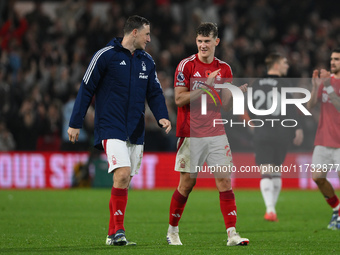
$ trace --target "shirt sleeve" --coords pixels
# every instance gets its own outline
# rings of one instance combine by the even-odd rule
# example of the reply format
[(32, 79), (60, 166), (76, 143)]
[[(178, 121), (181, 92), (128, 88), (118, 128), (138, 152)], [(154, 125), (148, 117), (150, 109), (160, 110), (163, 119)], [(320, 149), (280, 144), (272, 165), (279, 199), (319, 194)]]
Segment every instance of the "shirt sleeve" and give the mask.
[(79, 90), (76, 98), (72, 113), (69, 124), (70, 127), (75, 128), (82, 128), (82, 124), (92, 99), (103, 73), (106, 68), (106, 56), (103, 51), (98, 51), (93, 57), (90, 63), (84, 76)]
[(231, 67), (226, 63), (223, 63), (221, 66), (221, 76), (223, 79), (223, 83), (232, 83), (233, 79), (233, 75)]
[(187, 87), (189, 91), (190, 89), (190, 78), (191, 68), (189, 63), (183, 60), (182, 60), (178, 66), (177, 66), (174, 78), (174, 87)]
[(321, 84), (318, 89), (317, 100), (320, 101), (322, 100), (322, 93), (324, 86), (325, 85)]
[(157, 74), (155, 70), (155, 66), (154, 66), (150, 73), (148, 83), (147, 93), (146, 97), (149, 107), (158, 123), (159, 125), (158, 121), (163, 118), (168, 119), (169, 119), (168, 112), (164, 97), (162, 88), (158, 78), (157, 79)]

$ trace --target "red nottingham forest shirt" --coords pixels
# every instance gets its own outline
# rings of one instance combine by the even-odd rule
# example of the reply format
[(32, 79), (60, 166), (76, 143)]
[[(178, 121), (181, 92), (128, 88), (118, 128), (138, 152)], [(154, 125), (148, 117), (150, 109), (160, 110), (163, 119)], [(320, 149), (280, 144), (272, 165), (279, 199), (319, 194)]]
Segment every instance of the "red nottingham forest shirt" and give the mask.
[[(216, 105), (210, 95), (207, 95), (207, 115), (201, 115), (201, 97), (181, 107), (178, 107), (176, 137), (204, 137), (224, 135), (225, 133), (224, 125), (218, 125), (213, 128), (213, 119), (221, 119), (221, 105), (215, 93), (210, 90), (211, 94), (213, 95), (217, 105)], [(232, 77), (232, 71), (229, 65), (215, 57), (213, 61), (209, 64), (204, 63), (200, 61), (197, 54), (196, 54), (182, 60), (179, 64), (176, 69), (174, 80), (174, 87), (187, 87), (189, 92), (200, 88), (200, 82), (205, 82), (210, 73), (218, 69), (221, 69), (215, 79), (214, 83), (223, 83), (225, 82), (224, 78), (228, 78), (229, 83)], [(221, 94), (221, 89), (215, 89), (217, 93)]]
[[(321, 108), (320, 113), (319, 122), (314, 143), (315, 147), (317, 145), (336, 148), (340, 148), (340, 114), (335, 107), (331, 102), (327, 93), (323, 85), (323, 84), (319, 87), (318, 94), (318, 100), (321, 101)], [(336, 79), (332, 74), (331, 81), (331, 85), (338, 96), (340, 96), (340, 79)]]

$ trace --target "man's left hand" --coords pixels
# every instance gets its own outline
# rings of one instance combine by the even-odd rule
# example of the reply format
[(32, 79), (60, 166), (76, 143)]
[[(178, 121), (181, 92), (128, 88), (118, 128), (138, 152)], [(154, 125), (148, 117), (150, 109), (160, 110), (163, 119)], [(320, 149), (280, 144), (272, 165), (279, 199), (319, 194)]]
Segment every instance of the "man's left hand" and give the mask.
[(159, 120), (159, 124), (164, 128), (165, 128), (166, 135), (167, 134), (170, 132), (171, 128), (171, 122), (167, 119), (164, 118)]
[(248, 84), (246, 83), (244, 84), (238, 88), (242, 90), (241, 91), (244, 93), (247, 92), (248, 88)]

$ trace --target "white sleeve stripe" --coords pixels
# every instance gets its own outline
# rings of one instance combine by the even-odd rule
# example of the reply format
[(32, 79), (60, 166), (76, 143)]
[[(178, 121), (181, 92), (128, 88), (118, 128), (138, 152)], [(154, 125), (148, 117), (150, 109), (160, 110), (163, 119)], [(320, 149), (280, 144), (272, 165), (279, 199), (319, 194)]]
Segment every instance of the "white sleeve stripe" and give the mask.
[(102, 54), (108, 50), (109, 50), (115, 47), (112, 46), (108, 46), (100, 50), (96, 53), (87, 69), (87, 70), (83, 78), (84, 83), (87, 84), (95, 66), (97, 62), (97, 61)]
[(88, 82), (90, 77), (97, 62), (97, 61), (102, 54), (106, 51), (115, 47), (111, 46), (108, 46), (98, 51), (92, 60), (85, 74), (83, 79), (86, 85)]
[(98, 58), (98, 55), (106, 49), (104, 48), (100, 50), (96, 53), (87, 69), (83, 79), (85, 82), (90, 74), (91, 69), (93, 65), (94, 65)]
[(190, 61), (196, 58), (196, 56), (194, 55), (190, 57), (185, 59), (181, 62), (179, 66), (178, 71), (183, 71), (184, 69), (185, 64)]
[(184, 67), (186, 63), (195, 59), (197, 57), (194, 55), (192, 56), (187, 58), (181, 61), (178, 67), (178, 71), (181, 71), (179, 72), (183, 71)]
[(158, 83), (160, 88), (162, 89), (161, 84), (158, 78), (157, 73), (155, 70), (155, 79), (157, 83)]
[(182, 62), (178, 69), (178, 71), (181, 71), (179, 72), (183, 71), (185, 64), (190, 60), (184, 60), (186, 61)]

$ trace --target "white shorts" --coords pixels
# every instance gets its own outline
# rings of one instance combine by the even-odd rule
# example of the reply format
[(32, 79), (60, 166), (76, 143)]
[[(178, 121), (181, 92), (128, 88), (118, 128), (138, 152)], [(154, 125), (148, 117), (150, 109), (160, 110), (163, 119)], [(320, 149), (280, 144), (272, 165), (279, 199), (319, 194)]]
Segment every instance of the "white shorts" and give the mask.
[(175, 171), (192, 173), (196, 173), (197, 167), (201, 167), (206, 162), (208, 166), (233, 166), (231, 152), (228, 140), (225, 134), (220, 136), (208, 137), (183, 137), (178, 139), (177, 148), (177, 152), (175, 166)]
[(103, 146), (106, 154), (109, 166), (108, 169), (109, 174), (117, 168), (124, 167), (131, 167), (131, 176), (138, 174), (140, 167), (143, 155), (143, 145), (132, 144), (128, 141), (124, 141), (117, 139), (108, 139), (102, 141)]
[[(340, 164), (340, 148), (335, 148), (322, 146), (318, 145), (319, 146), (315, 146), (312, 157), (312, 167), (313, 165), (315, 169), (327, 169), (328, 171), (332, 168), (336, 169), (338, 167), (337, 166), (333, 164)], [(326, 177), (327, 173), (327, 171), (321, 173), (320, 177)]]

